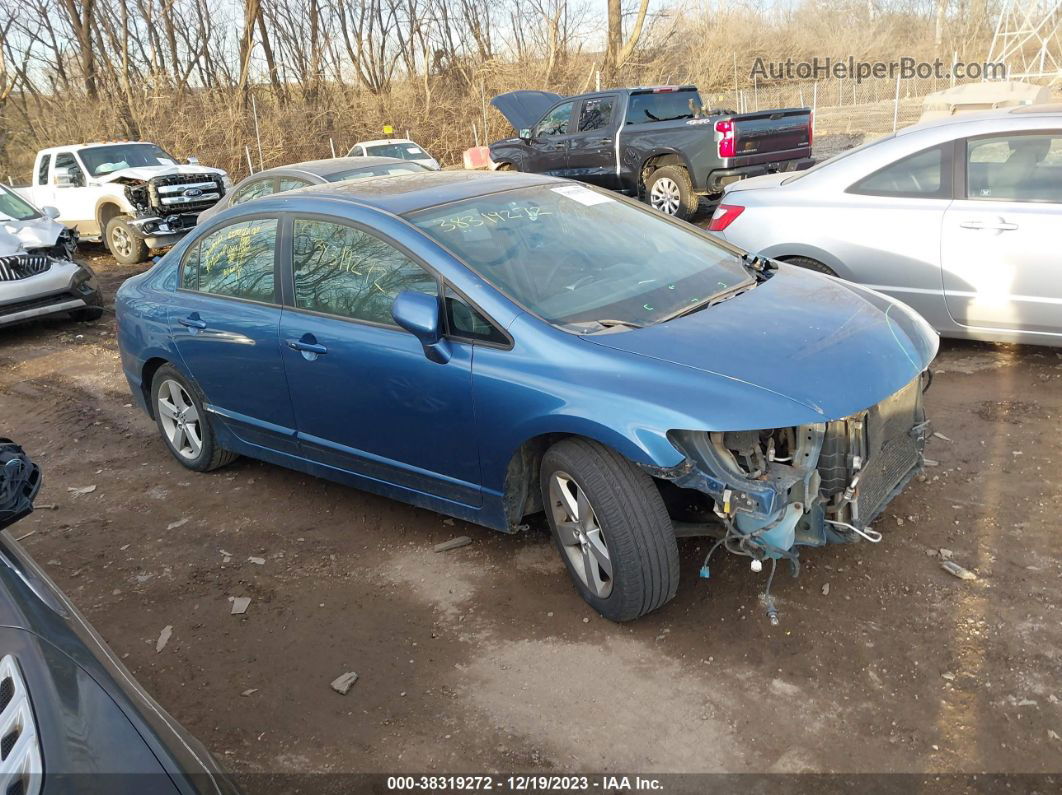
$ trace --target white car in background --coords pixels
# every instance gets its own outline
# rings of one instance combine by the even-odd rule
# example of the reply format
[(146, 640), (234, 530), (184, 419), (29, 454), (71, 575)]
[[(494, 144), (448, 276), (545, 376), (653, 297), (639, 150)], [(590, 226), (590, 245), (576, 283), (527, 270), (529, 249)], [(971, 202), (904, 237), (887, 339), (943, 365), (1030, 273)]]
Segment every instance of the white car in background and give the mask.
[(360, 142), (356, 143), (348, 153), (347, 157), (391, 157), (418, 163), (432, 170), (440, 170), (439, 162), (413, 141), (405, 138), (391, 138)]
[(902, 301), (918, 311), (944, 336), (1062, 346), (1062, 105), (1033, 105), (993, 112), (955, 116), (914, 126), (844, 153), (800, 173), (759, 176), (728, 185), (707, 229), (745, 250), (858, 282)]
[(46, 315), (66, 312), (75, 319), (85, 321), (98, 319), (102, 314), (102, 297), (93, 272), (88, 266), (74, 261), (73, 256), (77, 243), (77, 234), (56, 221), (59, 212), (51, 206), (40, 210), (10, 188), (0, 185), (0, 327)]

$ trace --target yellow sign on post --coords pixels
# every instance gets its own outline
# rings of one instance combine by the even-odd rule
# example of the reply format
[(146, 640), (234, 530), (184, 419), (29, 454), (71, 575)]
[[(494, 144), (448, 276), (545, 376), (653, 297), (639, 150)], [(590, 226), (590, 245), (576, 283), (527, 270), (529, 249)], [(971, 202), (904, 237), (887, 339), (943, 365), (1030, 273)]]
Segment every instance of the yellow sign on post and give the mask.
[(386, 135), (393, 135), (394, 130), (392, 125), (383, 125), (383, 133)]

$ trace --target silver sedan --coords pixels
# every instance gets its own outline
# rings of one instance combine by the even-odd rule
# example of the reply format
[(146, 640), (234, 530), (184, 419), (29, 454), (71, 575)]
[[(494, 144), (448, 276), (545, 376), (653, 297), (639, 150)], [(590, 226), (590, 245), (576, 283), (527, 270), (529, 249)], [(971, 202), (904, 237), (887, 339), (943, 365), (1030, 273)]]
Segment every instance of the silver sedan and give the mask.
[(1062, 346), (1062, 106), (1042, 105), (948, 118), (910, 128), (839, 155), (799, 174), (770, 174), (728, 186), (708, 229), (746, 250), (865, 284), (915, 307), (943, 336)]

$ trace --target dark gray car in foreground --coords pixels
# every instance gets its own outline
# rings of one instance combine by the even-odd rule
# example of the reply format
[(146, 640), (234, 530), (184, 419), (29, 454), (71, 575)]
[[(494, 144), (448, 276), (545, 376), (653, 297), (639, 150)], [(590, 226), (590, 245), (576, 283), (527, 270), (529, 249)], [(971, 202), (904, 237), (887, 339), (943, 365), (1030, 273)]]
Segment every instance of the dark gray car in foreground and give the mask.
[[(106, 793), (110, 795), (169, 793), (234, 793), (238, 791), (201, 744), (193, 738), (144, 691), (91, 626), (15, 540), (0, 532), (0, 793), (24, 795), (67, 793)], [(40, 471), (16, 444), (0, 438), (0, 528), (7, 527), (29, 514), (42, 481)]]

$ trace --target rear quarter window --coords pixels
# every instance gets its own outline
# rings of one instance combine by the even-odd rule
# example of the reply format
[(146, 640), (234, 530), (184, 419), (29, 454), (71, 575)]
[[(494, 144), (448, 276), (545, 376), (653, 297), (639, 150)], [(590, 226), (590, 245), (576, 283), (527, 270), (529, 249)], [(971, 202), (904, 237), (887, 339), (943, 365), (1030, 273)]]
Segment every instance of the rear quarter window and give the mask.
[(630, 96), (625, 124), (634, 125), (694, 118), (695, 113), (694, 108), (700, 108), (702, 103), (698, 92), (690, 90), (686, 91), (673, 91), (656, 93), (634, 94)]

